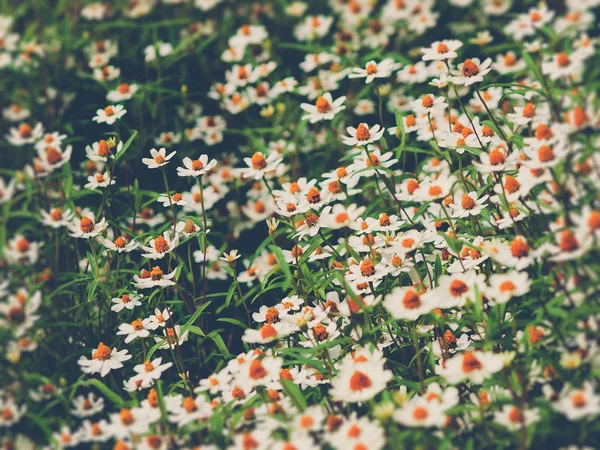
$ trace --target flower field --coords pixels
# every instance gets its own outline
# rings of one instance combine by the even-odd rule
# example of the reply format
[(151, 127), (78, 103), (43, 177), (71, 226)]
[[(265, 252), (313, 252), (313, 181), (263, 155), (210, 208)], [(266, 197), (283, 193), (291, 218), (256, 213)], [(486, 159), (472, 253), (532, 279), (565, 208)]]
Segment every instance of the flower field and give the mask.
[(600, 441), (600, 287), (600, 57), (598, 49), (600, 0), (515, 1), (507, 0), (326, 0), (318, 1), (146, 0), (42, 0), (15, 2), (0, 0), (0, 412), (0, 449), (211, 450), (594, 449)]

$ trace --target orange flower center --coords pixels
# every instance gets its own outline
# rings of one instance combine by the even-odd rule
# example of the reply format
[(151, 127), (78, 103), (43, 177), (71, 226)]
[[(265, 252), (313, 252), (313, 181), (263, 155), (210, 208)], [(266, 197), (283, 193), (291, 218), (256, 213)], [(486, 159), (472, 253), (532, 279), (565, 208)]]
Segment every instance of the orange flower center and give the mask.
[(464, 194), (461, 201), (461, 205), (463, 209), (470, 210), (474, 208), (476, 204), (475, 200), (470, 196), (468, 194)]
[(569, 57), (568, 56), (565, 52), (561, 52), (556, 55), (556, 62), (559, 67), (565, 67), (569, 65), (570, 61)]
[(151, 278), (155, 281), (161, 280), (163, 275), (163, 271), (157, 266), (156, 266), (151, 270), (150, 274)]
[(262, 153), (258, 152), (254, 153), (251, 159), (252, 165), (253, 168), (257, 170), (261, 170), (265, 168), (267, 166), (267, 162)]
[(540, 162), (546, 162), (551, 161), (554, 157), (554, 153), (551, 147), (547, 146), (548, 145), (544, 145), (540, 147), (539, 147), (537, 152), (538, 158)]
[(523, 116), (528, 118), (532, 118), (534, 116), (535, 112), (535, 107), (532, 102), (528, 102), (523, 108), (522, 113)]
[(62, 155), (61, 151), (54, 147), (50, 146), (46, 147), (46, 158), (48, 163), (51, 164), (55, 164), (61, 161), (62, 157)]
[(368, 140), (370, 137), (370, 133), (369, 129), (364, 125), (366, 124), (361, 123), (357, 128), (355, 134), (356, 139), (357, 139), (361, 141)]
[(427, 409), (423, 407), (419, 406), (413, 410), (413, 418), (418, 421), (420, 421), (425, 420), (428, 416), (429, 415)]
[(568, 252), (576, 250), (579, 246), (578, 240), (573, 232), (569, 230), (566, 230), (561, 233), (560, 237), (559, 246), (560, 250)]
[(505, 280), (507, 281), (502, 282), (499, 287), (500, 292), (511, 292), (515, 290), (516, 288), (515, 284), (511, 281), (509, 280)]
[(110, 348), (101, 342), (93, 353), (92, 358), (97, 360), (104, 361), (109, 359), (112, 351), (111, 348)]
[(472, 352), (466, 351), (463, 356), (462, 368), (463, 372), (468, 373), (477, 370), (481, 370), (482, 366), (481, 362), (476, 358)]
[(166, 239), (162, 236), (158, 236), (155, 240), (154, 242), (154, 246), (155, 250), (159, 253), (162, 253), (166, 252), (169, 248), (169, 244)]
[(524, 416), (521, 410), (515, 407), (512, 407), (509, 412), (508, 417), (511, 422), (518, 423), (522, 423), (524, 420)]
[(429, 188), (428, 193), (431, 196), (438, 196), (442, 193), (442, 189), (440, 186), (434, 185)]
[(369, 277), (374, 275), (376, 271), (375, 268), (374, 264), (369, 260), (363, 260), (360, 265), (360, 270), (361, 274), (365, 277)]
[(320, 96), (319, 96), (316, 101), (316, 108), (318, 112), (323, 114), (328, 112), (332, 109), (330, 104), (324, 97)]
[(450, 287), (450, 294), (456, 297), (460, 296), (465, 293), (469, 290), (468, 286), (461, 280), (456, 279), (451, 282)]
[(445, 43), (441, 42), (437, 44), (437, 53), (440, 54), (447, 53), (449, 50), (448, 46)]
[(356, 370), (353, 374), (350, 379), (350, 389), (354, 391), (360, 391), (364, 389), (369, 388), (372, 384), (370, 377), (364, 373), (360, 371)]
[(409, 309), (413, 309), (417, 308), (422, 305), (418, 294), (412, 289), (408, 291), (407, 291), (403, 298), (402, 303), (405, 308)]
[(259, 379), (263, 378), (268, 375), (267, 371), (260, 360), (256, 359), (251, 362), (250, 366), (249, 373), (250, 378), (255, 379)]
[(470, 59), (466, 59), (463, 64), (462, 68), (462, 72), (465, 77), (471, 77), (476, 75), (480, 72), (479, 67), (474, 61)]
[(85, 233), (91, 233), (94, 229), (95, 225), (94, 221), (87, 217), (83, 217), (80, 221), (80, 230), (84, 232)]
[(193, 160), (191, 166), (192, 166), (192, 170), (197, 171), (202, 170), (204, 166), (204, 165), (201, 160), (197, 159), (195, 160)]
[(489, 157), (490, 164), (495, 166), (501, 164), (505, 162), (505, 157), (504, 153), (500, 150), (496, 148), (490, 152)]

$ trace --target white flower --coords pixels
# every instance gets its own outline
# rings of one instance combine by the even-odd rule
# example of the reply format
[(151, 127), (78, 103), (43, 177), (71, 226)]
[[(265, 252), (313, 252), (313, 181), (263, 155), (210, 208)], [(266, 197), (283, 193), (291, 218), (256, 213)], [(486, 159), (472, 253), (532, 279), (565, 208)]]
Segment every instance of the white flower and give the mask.
[(594, 393), (594, 387), (592, 383), (588, 382), (584, 382), (582, 388), (574, 388), (568, 384), (566, 384), (560, 394), (559, 399), (553, 406), (556, 411), (566, 416), (570, 421), (574, 421), (584, 419), (590, 419), (600, 414), (600, 396)]
[(161, 327), (166, 327), (166, 322), (171, 316), (171, 315), (167, 308), (164, 308), (162, 312), (160, 309), (156, 308), (154, 314), (148, 317), (148, 321), (145, 327), (151, 330), (155, 330)]
[(95, 174), (87, 177), (88, 181), (84, 186), (87, 189), (94, 189), (103, 188), (116, 183), (116, 181), (108, 172), (102, 173), (103, 172), (98, 172)]
[(436, 373), (444, 377), (448, 383), (456, 384), (464, 380), (468, 380), (474, 384), (480, 384), (493, 374), (501, 370), (504, 366), (504, 356), (501, 354), (496, 354), (489, 352), (476, 352), (466, 351), (462, 353), (454, 356), (446, 361), (444, 367), (436, 366)]
[(187, 176), (196, 177), (201, 176), (210, 171), (218, 163), (214, 159), (209, 162), (207, 155), (202, 155), (197, 159), (193, 160), (188, 157), (183, 158), (183, 163), (184, 167), (178, 167), (177, 170), (178, 175), (182, 177)]
[(139, 300), (144, 296), (135, 292), (134, 292), (130, 294), (124, 294), (119, 297), (113, 298), (112, 297), (111, 302), (115, 304), (111, 306), (111, 311), (119, 312), (124, 309), (131, 310), (136, 306), (141, 306), (141, 302)]
[(480, 198), (477, 197), (477, 192), (473, 191), (463, 195), (461, 199), (460, 203), (455, 203), (449, 204), (453, 211), (453, 217), (462, 218), (470, 216), (477, 216), (486, 207), (485, 203), (489, 196), (490, 195), (485, 195)]
[(268, 173), (275, 171), (281, 162), (283, 160), (278, 153), (274, 152), (270, 154), (266, 159), (262, 152), (255, 152), (251, 158), (246, 157), (244, 160), (248, 167), (246, 168), (239, 169), (239, 173), (245, 178), (253, 178), (257, 180), (261, 179)]
[(108, 224), (107, 223), (105, 218), (103, 218), (96, 224), (94, 214), (90, 212), (80, 219), (76, 218), (68, 225), (71, 232), (70, 235), (77, 238), (83, 238), (88, 239), (92, 237), (95, 237), (104, 232)]
[(430, 297), (420, 296), (414, 287), (401, 287), (397, 286), (390, 293), (386, 295), (383, 303), (386, 308), (394, 319), (400, 319), (413, 321), (422, 315), (429, 314), (435, 307)]
[(529, 290), (531, 282), (529, 280), (527, 272), (512, 271), (505, 274), (491, 274), (490, 281), (491, 288), (487, 289), (486, 292), (491, 299), (493, 304), (501, 304), (506, 303), (509, 299), (526, 294)]
[(122, 362), (130, 359), (131, 357), (126, 349), (117, 352), (116, 348), (110, 348), (101, 342), (96, 349), (91, 351), (92, 357), (90, 360), (82, 356), (78, 361), (78, 363), (81, 367), (83, 372), (88, 374), (99, 373), (103, 377), (107, 375), (112, 369), (117, 369), (123, 367)]
[(137, 248), (139, 244), (137, 241), (133, 240), (127, 241), (123, 236), (119, 236), (113, 241), (109, 239), (104, 239), (103, 244), (107, 249), (121, 253), (125, 252), (126, 253), (130, 252)]
[(173, 365), (171, 362), (169, 362), (162, 364), (162, 358), (158, 357), (151, 361), (146, 361), (142, 364), (135, 365), (133, 370), (139, 374), (137, 377), (142, 380), (143, 385), (149, 386), (156, 380), (160, 379), (162, 373)]
[(169, 55), (173, 52), (173, 48), (172, 44), (159, 41), (152, 45), (147, 46), (144, 50), (145, 60), (146, 62), (150, 62), (156, 60), (157, 52), (157, 48), (159, 57), (165, 57)]
[(53, 208), (48, 212), (44, 210), (40, 210), (41, 220), (43, 224), (52, 228), (56, 229), (60, 228), (64, 226), (68, 226), (72, 220), (74, 216), (74, 212), (70, 210), (64, 210), (64, 211), (59, 208)]
[(175, 282), (171, 279), (176, 275), (176, 270), (174, 270), (170, 273), (165, 275), (161, 269), (157, 265), (150, 271), (143, 269), (140, 276), (136, 275), (134, 276), (134, 280), (137, 287), (141, 289), (153, 288), (157, 286), (164, 287), (175, 285)]
[(300, 107), (309, 114), (302, 116), (303, 121), (308, 119), (312, 124), (323, 120), (332, 120), (336, 114), (346, 108), (343, 104), (346, 99), (345, 95), (333, 101), (331, 93), (327, 92), (318, 97), (314, 105), (306, 103), (302, 103)]
[(141, 247), (146, 253), (141, 254), (143, 257), (151, 259), (162, 259), (166, 255), (172, 252), (177, 246), (179, 242), (178, 235), (176, 234), (172, 237), (170, 231), (165, 231), (162, 236), (158, 236), (154, 239), (150, 240), (148, 247), (143, 245)]
[(363, 402), (371, 399), (386, 388), (387, 384), (392, 378), (392, 372), (383, 368), (385, 360), (379, 352), (373, 354), (369, 351), (365, 349), (360, 349), (352, 354), (345, 356), (341, 364), (340, 372), (331, 380), (330, 396), (336, 401), (349, 402)]
[(119, 142), (119, 143), (114, 150), (114, 153), (108, 141), (104, 140), (102, 140), (93, 143), (92, 146), (86, 146), (86, 154), (87, 158), (93, 161), (98, 162), (106, 162), (110, 158), (114, 158), (115, 154), (121, 150), (123, 146), (123, 142)]
[(124, 323), (119, 326), (119, 329), (116, 334), (119, 335), (127, 335), (124, 341), (126, 344), (130, 342), (139, 337), (142, 338), (148, 337), (150, 334), (149, 330), (147, 329), (148, 319), (137, 319), (129, 323)]
[(77, 417), (81, 418), (93, 416), (95, 414), (101, 412), (104, 408), (104, 400), (101, 396), (97, 398), (94, 394), (90, 392), (85, 398), (83, 395), (74, 398), (72, 402), (74, 406), (70, 413)]
[(96, 116), (92, 119), (98, 123), (105, 123), (111, 125), (115, 123), (115, 121), (123, 117), (127, 112), (122, 105), (110, 105), (102, 109), (98, 109), (96, 112)]
[(444, 40), (433, 42), (429, 48), (422, 48), (421, 51), (424, 55), (422, 57), (423, 61), (441, 61), (453, 59), (457, 57), (456, 51), (463, 46), (462, 42), (457, 40)]
[(358, 78), (366, 78), (364, 83), (369, 84), (376, 78), (389, 78), (394, 70), (398, 69), (401, 65), (395, 63), (391, 58), (387, 58), (378, 63), (374, 61), (370, 61), (366, 64), (364, 69), (360, 68), (353, 68), (352, 73), (347, 76), (351, 79)]
[(377, 124), (370, 128), (367, 123), (360, 123), (357, 128), (351, 127), (347, 127), (346, 130), (350, 136), (342, 136), (343, 143), (350, 146), (363, 146), (378, 141), (383, 136), (385, 129), (381, 127)]
[(483, 77), (491, 71), (490, 67), (492, 62), (492, 58), (487, 58), (483, 63), (477, 58), (470, 59), (467, 59), (462, 63), (458, 65), (456, 70), (450, 70), (453, 77), (453, 82), (458, 85), (470, 86), (471, 85), (483, 81)]
[(151, 169), (158, 168), (164, 166), (169, 163), (169, 160), (176, 154), (176, 150), (167, 155), (165, 148), (160, 148), (158, 151), (154, 148), (150, 150), (151, 158), (142, 158), (142, 162), (147, 165)]
[(538, 408), (524, 409), (511, 405), (504, 405), (501, 410), (495, 413), (494, 416), (495, 421), (500, 424), (513, 431), (517, 431), (523, 427), (526, 427), (538, 421), (540, 417)]
[(131, 99), (137, 90), (139, 85), (133, 84), (121, 83), (115, 90), (109, 91), (106, 98), (112, 103), (116, 103)]

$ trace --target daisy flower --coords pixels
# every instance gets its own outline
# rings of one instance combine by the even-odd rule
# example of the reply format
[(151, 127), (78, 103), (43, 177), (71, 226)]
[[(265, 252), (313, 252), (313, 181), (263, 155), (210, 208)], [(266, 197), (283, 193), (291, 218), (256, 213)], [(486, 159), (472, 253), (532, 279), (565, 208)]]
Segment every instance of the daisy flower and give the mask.
[(54, 208), (48, 211), (40, 210), (41, 219), (40, 219), (43, 224), (52, 228), (58, 229), (64, 226), (68, 226), (72, 221), (75, 214), (72, 210), (63, 210), (60, 208)]
[(490, 288), (486, 289), (488, 296), (493, 300), (492, 304), (501, 304), (505, 303), (513, 297), (521, 296), (529, 292), (531, 283), (528, 276), (527, 272), (512, 271), (505, 274), (492, 274), (490, 278)]
[(480, 384), (485, 380), (495, 373), (500, 371), (504, 366), (504, 355), (484, 351), (476, 352), (466, 351), (447, 360), (444, 367), (436, 366), (436, 372), (443, 377), (448, 383), (455, 384), (467, 380), (474, 384)]
[(299, 107), (309, 114), (302, 116), (302, 120), (309, 120), (311, 124), (323, 120), (332, 120), (336, 114), (347, 107), (342, 104), (347, 100), (345, 96), (340, 97), (334, 101), (330, 93), (326, 92), (317, 98), (315, 104), (302, 103)]
[(176, 151), (171, 152), (173, 153), (166, 154), (166, 149), (161, 147), (158, 151), (154, 148), (150, 150), (151, 158), (142, 158), (142, 162), (148, 166), (148, 168), (152, 169), (162, 167), (169, 163), (169, 161), (176, 153)]
[(80, 395), (74, 398), (72, 402), (73, 408), (70, 413), (75, 416), (81, 418), (88, 417), (92, 416), (100, 412), (104, 409), (104, 399), (101, 397), (97, 397), (91, 392), (86, 396)]
[(364, 69), (360, 68), (353, 68), (351, 73), (347, 77), (351, 79), (360, 78), (366, 78), (364, 83), (369, 84), (376, 78), (389, 78), (394, 70), (398, 69), (401, 65), (395, 63), (391, 58), (387, 58), (378, 63), (374, 61), (370, 61), (366, 64)]
[(124, 342), (127, 344), (137, 338), (143, 338), (148, 337), (150, 333), (146, 326), (148, 322), (146, 321), (149, 319), (137, 319), (129, 323), (124, 323), (120, 325), (116, 335), (126, 335)]
[(331, 396), (334, 400), (350, 403), (359, 402), (363, 402), (371, 399), (386, 388), (387, 384), (392, 378), (392, 372), (383, 368), (383, 360), (373, 359), (369, 358), (369, 351), (365, 354), (361, 353), (348, 355), (343, 359), (340, 371), (331, 381), (331, 388), (329, 392)]
[(178, 167), (177, 170), (178, 175), (183, 177), (186, 176), (196, 177), (201, 176), (210, 171), (218, 163), (214, 159), (209, 162), (207, 155), (202, 155), (197, 159), (193, 160), (187, 156), (183, 160), (184, 167)]
[(99, 235), (104, 232), (104, 231), (108, 225), (105, 218), (102, 218), (99, 222), (95, 223), (95, 217), (93, 213), (90, 212), (80, 219), (74, 218), (70, 224), (68, 225), (71, 232), (70, 234), (72, 237), (88, 239)]
[(360, 123), (357, 128), (351, 127), (347, 127), (348, 136), (342, 136), (343, 143), (350, 146), (363, 146), (378, 141), (383, 136), (385, 129), (378, 124), (373, 125), (370, 129), (367, 123)]
[(453, 59), (457, 57), (456, 51), (463, 46), (463, 43), (457, 40), (443, 40), (439, 41), (433, 42), (429, 48), (422, 48), (421, 51), (424, 55), (422, 57), (423, 61), (443, 61)]
[(171, 313), (169, 312), (168, 308), (164, 308), (162, 311), (156, 307), (154, 313), (147, 318), (146, 328), (150, 330), (155, 330), (161, 327), (165, 328), (167, 320), (171, 317)]
[(444, 111), (446, 109), (447, 105), (444, 97), (435, 97), (429, 94), (427, 94), (419, 99), (413, 101), (412, 105), (415, 112), (421, 115), (425, 115), (429, 114), (434, 115)]
[(91, 352), (92, 358), (88, 359), (82, 356), (78, 361), (79, 366), (80, 365), (83, 372), (89, 374), (98, 373), (103, 377), (107, 375), (111, 370), (123, 367), (122, 362), (129, 360), (132, 356), (128, 353), (127, 349), (119, 351), (115, 348), (111, 348), (100, 342), (97, 348)]
[(121, 83), (115, 90), (109, 91), (106, 98), (112, 103), (118, 103), (127, 100), (131, 99), (138, 89), (138, 84), (133, 84)]
[(139, 243), (133, 239), (128, 241), (124, 236), (118, 236), (114, 241), (109, 239), (105, 239), (102, 244), (108, 249), (115, 252), (120, 253), (124, 253), (122, 252), (128, 253), (132, 251), (138, 247)]
[(158, 357), (151, 361), (147, 360), (142, 364), (134, 365), (134, 371), (138, 373), (137, 377), (142, 380), (143, 385), (149, 386), (155, 382), (153, 381), (160, 379), (163, 372), (170, 368), (174, 364), (170, 362), (162, 364), (162, 358)]
[(111, 311), (119, 312), (124, 309), (131, 310), (137, 306), (141, 306), (140, 299), (144, 296), (135, 292), (134, 292), (130, 294), (124, 294), (119, 297), (112, 298), (110, 302), (114, 303), (111, 307)]
[(466, 59), (463, 63), (459, 64), (455, 70), (451, 70), (451, 74), (453, 78), (453, 83), (457, 85), (463, 85), (466, 87), (476, 83), (483, 81), (484, 76), (488, 74), (491, 70), (492, 59), (488, 58), (482, 62), (477, 58), (473, 58), (471, 59)]
[(262, 152), (255, 152), (251, 158), (246, 157), (244, 160), (248, 167), (246, 168), (239, 169), (239, 173), (245, 178), (252, 178), (258, 180), (264, 177), (267, 173), (275, 171), (279, 164), (281, 163), (282, 159), (276, 152), (271, 153), (266, 159)]
[(102, 109), (98, 109), (96, 112), (96, 116), (92, 119), (99, 124), (104, 123), (108, 125), (114, 124), (117, 120), (122, 118), (127, 112), (122, 105), (110, 105)]
[(486, 208), (486, 204), (485, 203), (489, 196), (490, 195), (485, 195), (480, 198), (477, 197), (477, 192), (473, 191), (463, 195), (461, 199), (460, 203), (451, 203), (450, 206), (453, 211), (453, 217), (459, 218), (463, 218), (471, 216), (476, 216), (480, 214), (482, 210)]
[(102, 173), (98, 172), (95, 174), (87, 177), (88, 181), (84, 186), (84, 188), (89, 189), (95, 189), (108, 187), (110, 185), (114, 185), (116, 182), (115, 178), (110, 176), (109, 172)]
[(114, 141), (108, 140), (101, 140), (92, 144), (92, 146), (86, 146), (86, 155), (88, 159), (98, 162), (98, 161), (105, 162), (110, 158), (114, 158), (115, 154), (119, 153), (123, 146), (122, 140), (118, 145), (114, 146)]
[(427, 297), (421, 297), (414, 287), (410, 287), (406, 288), (402, 287), (395, 287), (390, 293), (386, 295), (383, 303), (385, 307), (394, 319), (398, 319), (414, 321), (419, 317), (432, 311), (436, 305), (432, 303), (432, 299)]
[(504, 405), (500, 411), (494, 413), (494, 420), (496, 422), (512, 431), (516, 431), (524, 427), (526, 427), (536, 422), (540, 419), (540, 416), (538, 408), (526, 409), (522, 409), (519, 407), (511, 405)]
[(151, 288), (159, 286), (163, 287), (175, 285), (175, 281), (172, 280), (176, 273), (176, 270), (174, 270), (168, 274), (164, 274), (160, 267), (156, 266), (150, 271), (143, 269), (140, 275), (135, 275), (134, 279), (136, 287), (143, 289)]

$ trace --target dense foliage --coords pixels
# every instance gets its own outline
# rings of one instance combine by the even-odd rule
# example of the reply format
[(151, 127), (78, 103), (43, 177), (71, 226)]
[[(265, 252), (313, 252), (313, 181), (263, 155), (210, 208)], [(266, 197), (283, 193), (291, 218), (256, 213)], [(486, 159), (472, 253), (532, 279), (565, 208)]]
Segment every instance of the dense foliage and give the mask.
[(600, 116), (597, 26), (600, 1), (420, 0), (237, 1), (219, 0), (2, 1), (0, 21), (0, 154), (0, 442), (5, 449), (59, 448), (136, 449), (275, 449), (592, 448), (600, 439), (599, 347)]

